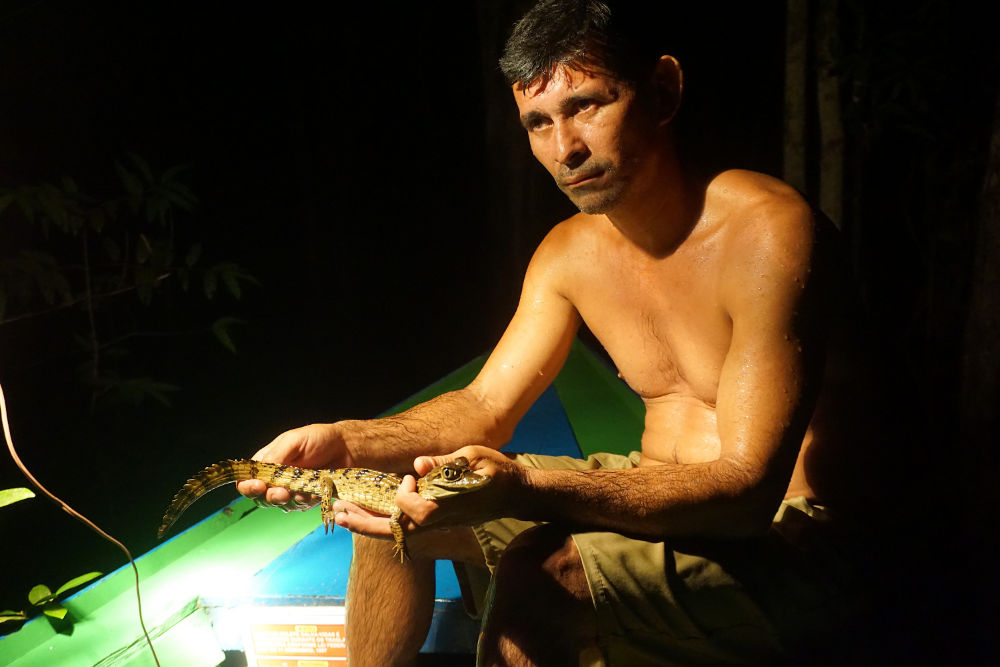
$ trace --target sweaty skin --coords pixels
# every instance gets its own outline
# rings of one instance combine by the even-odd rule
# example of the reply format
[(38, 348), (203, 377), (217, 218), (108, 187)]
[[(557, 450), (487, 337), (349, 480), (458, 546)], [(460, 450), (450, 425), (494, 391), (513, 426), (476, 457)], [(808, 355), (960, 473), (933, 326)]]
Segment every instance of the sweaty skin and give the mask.
[[(641, 538), (744, 536), (766, 530), (782, 497), (803, 495), (821, 502), (837, 496), (842, 476), (817, 474), (831, 461), (857, 462), (843, 455), (843, 384), (857, 394), (858, 385), (840, 364), (833, 367), (839, 383), (822, 382), (829, 282), (825, 229), (794, 190), (772, 178), (747, 171), (727, 171), (703, 181), (691, 177), (680, 167), (669, 126), (681, 95), (681, 73), (675, 59), (665, 56), (641, 99), (630, 87), (600, 73), (560, 68), (547, 82), (512, 90), (533, 154), (582, 212), (554, 227), (538, 248), (528, 268), (519, 305), (508, 328), (476, 379), (463, 389), (447, 393), (390, 418), (311, 425), (283, 433), (254, 457), (309, 468), (363, 467), (420, 474), (462, 455), (476, 473), (492, 477), (490, 486), (455, 502), (427, 500), (416, 494), (414, 477), (406, 475), (396, 496), (412, 560), (400, 567), (387, 542), (356, 537), (348, 593), (349, 657), (356, 664), (412, 664), (431, 624), (434, 558), (486, 564), (469, 524), (502, 516), (555, 522), (560, 530), (542, 567), (518, 565), (518, 557), (501, 559), (495, 601), (479, 645), (488, 662), (501, 653), (510, 665), (533, 637), (567, 636), (564, 659), (595, 640), (596, 623), (581, 560), (569, 529), (610, 530)], [(561, 369), (582, 321), (591, 329), (647, 409), (641, 444), (641, 466), (631, 470), (566, 471), (526, 469), (499, 453), (521, 418)], [(551, 632), (540, 633), (536, 616), (522, 637), (523, 604), (502, 605), (505, 596), (524, 601), (516, 582), (556, 582), (571, 602), (552, 610)], [(335, 521), (362, 536), (391, 539), (389, 520), (338, 500)], [(316, 500), (251, 480), (238, 484), (241, 493), (287, 509), (307, 509)], [(393, 642), (385, 642), (384, 627), (400, 629)]]
[[(494, 449), (506, 442), (516, 423), (560, 369), (582, 319), (591, 329), (647, 408), (640, 469), (602, 474), (510, 469), (490, 451), (469, 449), (416, 461), (418, 474), (460, 452), (496, 480), (492, 490), (457, 507), (442, 508), (402, 489), (398, 502), (415, 525), (464, 523), (500, 514), (564, 522), (649, 537), (676, 535), (742, 535), (765, 529), (780, 498), (801, 495), (822, 502), (814, 472), (806, 469), (810, 449), (836, 443), (837, 436), (810, 423), (822, 381), (822, 294), (820, 227), (800, 195), (780, 181), (751, 171), (726, 171), (702, 183), (687, 177), (676, 159), (668, 126), (675, 108), (639, 104), (629, 87), (605, 76), (563, 69), (547, 82), (513, 92), (534, 155), (583, 212), (556, 226), (538, 247), (526, 275), (521, 299), (513, 320), (479, 376), (470, 386), (406, 421), (411, 437), (425, 428), (424, 454), (436, 444), (481, 444)], [(385, 536), (385, 525), (344, 503), (337, 523), (368, 535)], [(458, 413), (473, 427), (478, 415), (485, 421), (451, 441), (444, 402), (461, 399)], [(663, 87), (681, 85), (676, 61), (664, 56), (659, 72)], [(826, 409), (836, 403), (827, 396), (820, 402)], [(680, 95), (662, 95), (675, 104)]]
[[(664, 56), (654, 78), (653, 102), (640, 103), (631, 87), (599, 73), (560, 69), (546, 82), (512, 90), (533, 154), (583, 212), (557, 225), (540, 244), (527, 270), (521, 299), (511, 323), (478, 377), (466, 388), (440, 396), (393, 418), (308, 426), (285, 433), (256, 454), (258, 458), (311, 467), (361, 466), (420, 474), (453, 456), (466, 455), (477, 472), (495, 477), (490, 490), (445, 508), (417, 496), (406, 482), (397, 499), (411, 530), (422, 524), (464, 524), (499, 515), (568, 522), (643, 536), (748, 534), (766, 527), (781, 497), (802, 495), (821, 502), (833, 486), (808, 467), (811, 448), (830, 449), (839, 439), (821, 413), (836, 413), (837, 396), (821, 394), (824, 273), (822, 230), (802, 198), (780, 180), (737, 169), (700, 182), (686, 175), (677, 159), (669, 126), (680, 98), (681, 74), (675, 59)], [(640, 469), (602, 474), (516, 469), (490, 453), (508, 441), (515, 425), (560, 369), (582, 320), (588, 325), (647, 408)], [(388, 521), (339, 502), (337, 523), (369, 536), (388, 537)], [(241, 492), (293, 510), (308, 507), (314, 500), (249, 481), (240, 484)], [(468, 445), (484, 447), (483, 451), (456, 450)]]

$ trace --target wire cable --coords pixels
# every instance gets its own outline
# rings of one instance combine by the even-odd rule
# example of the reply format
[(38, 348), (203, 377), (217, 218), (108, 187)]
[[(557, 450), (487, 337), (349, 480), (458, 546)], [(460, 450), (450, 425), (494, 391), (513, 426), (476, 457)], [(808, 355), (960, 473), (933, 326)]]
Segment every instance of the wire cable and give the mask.
[(139, 622), (153, 658), (156, 665), (160, 667), (157, 655), (143, 619), (140, 589), (140, 581), (138, 569), (132, 555), (125, 545), (101, 529), (93, 522), (75, 510), (44, 487), (29, 471), (20, 459), (15, 449), (9, 426), (7, 410), (2, 385), (0, 385), (0, 415), (2, 422), (4, 434), (10, 455), (17, 466), (25, 476), (39, 491), (59, 505), (62, 510), (83, 523), (103, 538), (112, 543), (124, 552), (133, 570), (135, 579), (135, 588)]

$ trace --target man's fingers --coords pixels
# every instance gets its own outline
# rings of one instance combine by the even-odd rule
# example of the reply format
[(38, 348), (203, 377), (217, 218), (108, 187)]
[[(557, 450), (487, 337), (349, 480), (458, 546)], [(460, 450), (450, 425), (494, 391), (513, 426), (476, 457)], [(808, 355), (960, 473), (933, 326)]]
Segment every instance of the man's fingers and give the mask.
[[(438, 504), (419, 495), (416, 491), (416, 479), (410, 475), (406, 475), (397, 492), (396, 503), (405, 516), (415, 525), (424, 525), (430, 522), (433, 514), (438, 508)], [(401, 525), (406, 528), (405, 520)]]
[(416, 458), (414, 462), (414, 468), (418, 476), (424, 476), (435, 467), (453, 461), (459, 457), (464, 457), (473, 464), (473, 470), (477, 469), (482, 463), (476, 463), (483, 459), (494, 459), (499, 456), (503, 459), (503, 455), (492, 449), (480, 446), (465, 446), (448, 455), (438, 456), (421, 456)]
[(256, 498), (265, 494), (267, 490), (267, 486), (263, 481), (255, 479), (250, 479), (237, 482), (237, 491), (248, 498)]
[(310, 508), (318, 502), (317, 497), (306, 494), (292, 493), (283, 487), (272, 487), (260, 480), (243, 480), (237, 484), (237, 488), (240, 493), (254, 501), (258, 506), (279, 508), (287, 512), (305, 510)]
[(368, 537), (384, 539), (390, 539), (392, 535), (389, 519), (385, 517), (369, 515), (352, 512), (341, 511), (335, 514), (335, 521), (336, 525)]
[(407, 494), (416, 493), (417, 487), (416, 478), (412, 475), (406, 474), (403, 478), (399, 488), (397, 491), (397, 497), (401, 494)]
[(424, 476), (432, 469), (450, 459), (446, 457), (420, 456), (415, 459), (414, 464), (414, 469), (418, 476)]
[(335, 524), (353, 532), (376, 538), (387, 539), (393, 537), (388, 517), (372, 513), (352, 503), (338, 499), (333, 506)]
[(414, 469), (418, 476), (424, 476), (434, 468), (454, 460), (458, 457), (466, 455), (469, 448), (465, 447), (449, 455), (437, 456), (421, 456), (416, 458), (414, 462)]

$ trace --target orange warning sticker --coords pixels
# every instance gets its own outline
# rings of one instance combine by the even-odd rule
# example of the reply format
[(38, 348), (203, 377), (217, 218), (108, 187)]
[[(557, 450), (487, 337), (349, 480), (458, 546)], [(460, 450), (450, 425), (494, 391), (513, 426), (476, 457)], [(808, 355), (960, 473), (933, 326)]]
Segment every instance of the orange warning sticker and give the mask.
[(259, 608), (248, 613), (244, 647), (250, 667), (328, 667), (334, 663), (346, 662), (346, 648), (343, 607), (286, 608)]

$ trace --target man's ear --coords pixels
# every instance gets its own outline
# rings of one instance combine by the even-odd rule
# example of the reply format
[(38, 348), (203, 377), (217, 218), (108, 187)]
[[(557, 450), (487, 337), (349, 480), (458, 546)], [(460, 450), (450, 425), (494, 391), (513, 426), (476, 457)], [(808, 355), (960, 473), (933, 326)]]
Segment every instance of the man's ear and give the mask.
[(656, 96), (657, 108), (660, 126), (668, 124), (675, 116), (680, 106), (683, 89), (683, 74), (680, 64), (674, 57), (667, 55), (662, 55), (659, 60), (653, 74), (653, 89)]

